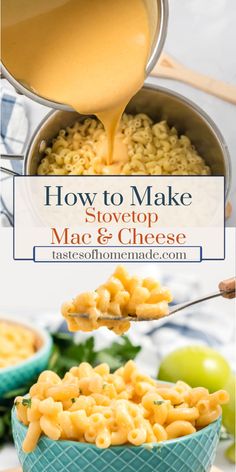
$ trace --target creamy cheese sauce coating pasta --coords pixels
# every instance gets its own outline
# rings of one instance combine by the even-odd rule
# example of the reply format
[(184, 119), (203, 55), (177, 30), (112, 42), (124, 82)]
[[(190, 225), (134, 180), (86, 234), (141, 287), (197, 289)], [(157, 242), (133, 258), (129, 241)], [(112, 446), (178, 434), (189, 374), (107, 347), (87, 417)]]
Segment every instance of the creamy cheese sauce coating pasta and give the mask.
[(182, 381), (178, 381), (175, 385), (170, 385), (161, 384), (139, 371), (133, 361), (130, 361), (112, 374), (107, 364), (101, 364), (94, 368), (89, 363), (82, 363), (78, 366), (71, 368), (62, 380), (55, 372), (45, 371), (39, 377), (37, 383), (32, 386), (27, 398), (17, 397), (15, 401), (17, 416), (20, 421), (28, 427), (23, 444), (23, 450), (28, 453), (34, 450), (41, 435), (45, 435), (53, 440), (71, 440), (95, 444), (99, 448), (128, 444), (139, 446), (145, 443), (157, 443), (191, 434), (213, 422), (221, 415), (221, 405), (228, 402), (228, 395), (226, 391), (221, 390), (211, 394), (204, 388), (192, 388)]
[(112, 166), (106, 165), (105, 151), (106, 145), (106, 135), (102, 124), (97, 119), (89, 118), (82, 122), (76, 122), (73, 126), (61, 131), (54, 140), (51, 146), (47, 148), (37, 171), (39, 175), (91, 175), (98, 174), (147, 175), (210, 175), (211, 171), (204, 160), (198, 153), (187, 136), (183, 135), (179, 136), (176, 129), (168, 125), (166, 121), (155, 123), (146, 114), (130, 115), (124, 114), (121, 121), (116, 137), (116, 143)]
[(8, 323), (4, 321), (0, 321), (0, 368), (16, 365), (34, 354), (35, 350), (35, 335), (28, 329), (22, 326), (12, 323)]
[[(117, 334), (122, 334), (128, 330), (130, 326), (130, 321), (105, 321), (97, 318), (104, 316), (115, 316), (124, 317), (131, 313), (135, 317), (148, 318), (157, 317), (161, 318), (169, 314), (168, 303), (172, 301), (172, 296), (168, 288), (162, 287), (159, 282), (152, 278), (141, 278), (137, 276), (130, 276), (124, 267), (118, 266), (113, 274), (108, 280), (95, 291), (86, 292), (79, 295), (71, 302), (64, 303), (62, 307), (62, 313), (68, 323), (69, 330), (74, 331), (91, 331), (100, 327), (105, 326), (112, 330)], [(74, 318), (70, 315), (74, 313), (83, 314), (88, 314), (90, 319)]]

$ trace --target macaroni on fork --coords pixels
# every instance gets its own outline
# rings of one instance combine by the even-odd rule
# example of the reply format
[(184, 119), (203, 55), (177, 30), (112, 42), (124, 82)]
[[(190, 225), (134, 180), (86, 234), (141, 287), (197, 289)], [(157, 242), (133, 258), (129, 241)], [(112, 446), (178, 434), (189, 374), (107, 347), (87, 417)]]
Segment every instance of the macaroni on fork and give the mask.
[(23, 444), (23, 450), (28, 453), (34, 450), (42, 434), (53, 440), (72, 440), (94, 444), (99, 448), (128, 444), (139, 446), (145, 443), (157, 443), (191, 434), (213, 422), (221, 415), (221, 405), (227, 403), (228, 395), (226, 391), (221, 390), (211, 394), (204, 387), (192, 388), (182, 381), (178, 381), (175, 385), (167, 385), (159, 383), (148, 376), (141, 373), (133, 361), (129, 361), (112, 374), (107, 364), (101, 364), (94, 368), (89, 363), (82, 363), (78, 366), (71, 368), (62, 379), (55, 372), (47, 371), (41, 373), (36, 384), (31, 387), (28, 397), (17, 397), (15, 401), (16, 410), (18, 419), (28, 428)]
[[(72, 302), (64, 303), (62, 307), (62, 315), (66, 318), (68, 325), (70, 331), (91, 331), (100, 327), (105, 326), (112, 330), (117, 334), (122, 334), (128, 330), (130, 326), (130, 321), (109, 321), (102, 320), (103, 315), (107, 317), (112, 316), (124, 317), (130, 314), (135, 317), (139, 317), (148, 319), (154, 317), (161, 318), (169, 314), (168, 303), (172, 301), (172, 296), (168, 288), (162, 287), (159, 282), (152, 278), (148, 278), (142, 279), (137, 276), (130, 276), (124, 267), (118, 266), (113, 274), (108, 280), (95, 291), (87, 292), (78, 295)], [(81, 314), (87, 314), (90, 319), (75, 318), (70, 315), (74, 313)]]

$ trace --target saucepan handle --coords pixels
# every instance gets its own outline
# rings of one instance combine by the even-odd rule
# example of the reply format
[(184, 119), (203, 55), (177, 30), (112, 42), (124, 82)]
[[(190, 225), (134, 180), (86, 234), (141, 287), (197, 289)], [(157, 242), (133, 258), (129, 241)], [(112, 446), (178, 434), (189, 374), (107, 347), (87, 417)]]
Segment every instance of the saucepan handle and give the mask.
[(24, 155), (7, 154), (6, 154), (1, 154), (1, 159), (10, 160), (22, 160), (24, 159)]
[(20, 176), (21, 174), (14, 171), (10, 169), (2, 167), (1, 165), (0, 167), (0, 171), (4, 173), (9, 175), (10, 176)]

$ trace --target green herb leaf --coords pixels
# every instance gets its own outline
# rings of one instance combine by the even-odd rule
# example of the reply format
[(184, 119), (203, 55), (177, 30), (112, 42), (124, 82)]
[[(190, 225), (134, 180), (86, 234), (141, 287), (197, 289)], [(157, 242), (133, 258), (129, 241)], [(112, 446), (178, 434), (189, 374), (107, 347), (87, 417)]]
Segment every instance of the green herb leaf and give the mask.
[(32, 399), (30, 398), (23, 398), (22, 403), (22, 405), (27, 407), (29, 408), (31, 407)]
[(134, 346), (126, 335), (120, 338), (119, 342), (113, 342), (110, 347), (104, 349), (98, 352), (96, 358), (96, 364), (103, 363), (108, 363), (112, 371), (116, 370), (129, 360), (133, 360), (141, 350), (141, 346)]
[(60, 351), (58, 346), (54, 345), (53, 348), (51, 356), (49, 360), (48, 366), (48, 370), (54, 370), (56, 368), (58, 360), (60, 355)]
[(73, 338), (72, 334), (68, 333), (61, 332), (57, 332), (52, 335), (54, 343), (54, 345), (58, 346), (58, 348), (64, 348), (67, 346), (71, 345), (72, 342), (73, 344)]
[(153, 404), (159, 406), (165, 403), (165, 401), (163, 400), (156, 400), (152, 403), (155, 403)]

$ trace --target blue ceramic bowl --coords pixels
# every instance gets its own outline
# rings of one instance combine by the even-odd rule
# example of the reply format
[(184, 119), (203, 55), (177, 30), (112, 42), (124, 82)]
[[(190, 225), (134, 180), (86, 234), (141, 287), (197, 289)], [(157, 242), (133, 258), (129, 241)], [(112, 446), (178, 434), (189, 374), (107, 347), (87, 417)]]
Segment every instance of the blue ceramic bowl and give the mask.
[(15, 409), (12, 410), (12, 423), (14, 440), (20, 462), (24, 472), (56, 472), (60, 471), (67, 472), (137, 472), (209, 472), (214, 461), (218, 442), (221, 424), (221, 418), (205, 428), (193, 434), (174, 440), (167, 441), (157, 444), (156, 442), (151, 449), (149, 445), (137, 447), (133, 446), (121, 446), (111, 447), (107, 449), (100, 449), (91, 444), (63, 440), (53, 441), (46, 437), (42, 436), (35, 450), (29, 454), (25, 454), (22, 450), (22, 443), (25, 437), (27, 429), (24, 425), (19, 422), (16, 416)]
[(48, 361), (51, 353), (52, 347), (52, 340), (49, 334), (45, 331), (41, 329), (35, 327), (31, 325), (26, 322), (18, 323), (20, 322), (12, 319), (4, 319), (4, 321), (11, 323), (19, 325), (24, 326), (34, 332), (36, 336), (36, 340), (38, 345), (38, 348), (34, 355), (16, 365), (4, 368), (0, 368), (0, 400), (8, 392), (19, 388), (25, 386), (29, 381), (35, 377), (47, 367)]

